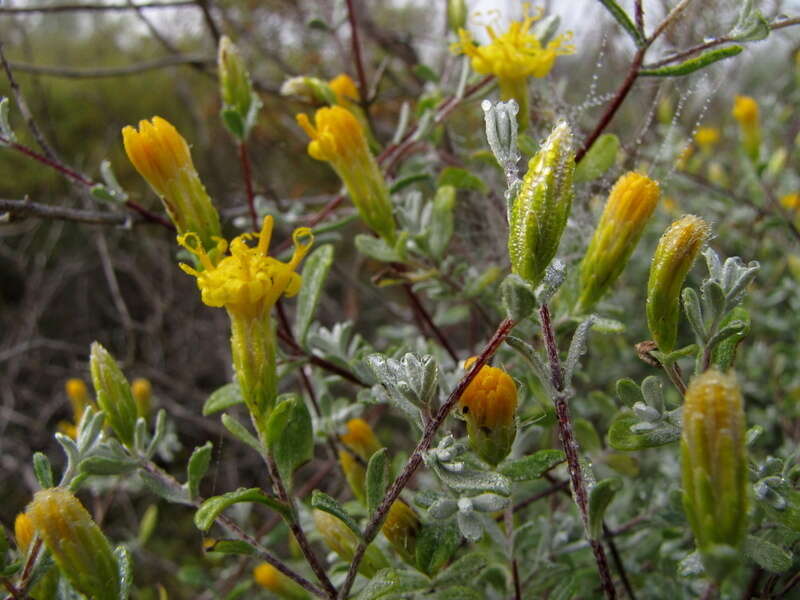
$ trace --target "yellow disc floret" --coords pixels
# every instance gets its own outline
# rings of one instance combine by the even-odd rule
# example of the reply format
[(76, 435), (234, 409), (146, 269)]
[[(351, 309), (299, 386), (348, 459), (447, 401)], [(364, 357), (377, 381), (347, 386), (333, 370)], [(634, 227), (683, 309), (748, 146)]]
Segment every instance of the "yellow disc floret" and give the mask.
[[(273, 226), (273, 217), (266, 216), (260, 233), (242, 234), (230, 242), (229, 255), (223, 256), (228, 243), (217, 237), (219, 259), (213, 260), (200, 244), (196, 234), (188, 233), (178, 237), (178, 243), (198, 257), (204, 271), (199, 271), (185, 264), (180, 265), (185, 272), (196, 277), (202, 300), (207, 306), (224, 307), (234, 316), (255, 317), (270, 309), (282, 295), (290, 297), (300, 291), (301, 277), (295, 270), (314, 242), (310, 228), (298, 228), (293, 232), (294, 252), (289, 262), (285, 263), (267, 255)], [(257, 244), (251, 247), (247, 242), (252, 239), (257, 240)]]

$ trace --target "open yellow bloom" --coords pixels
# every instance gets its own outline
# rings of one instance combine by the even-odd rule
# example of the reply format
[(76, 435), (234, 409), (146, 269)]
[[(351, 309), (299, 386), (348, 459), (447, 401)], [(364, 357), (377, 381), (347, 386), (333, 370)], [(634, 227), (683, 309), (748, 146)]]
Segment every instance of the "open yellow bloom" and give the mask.
[(199, 235), (205, 248), (209, 249), (213, 246), (212, 237), (220, 235), (219, 217), (194, 167), (187, 142), (169, 122), (157, 116), (150, 121), (140, 120), (138, 132), (133, 126), (126, 126), (122, 131), (124, 145), (127, 155), (136, 169), (146, 180), (162, 201), (166, 210), (179, 233), (195, 232)]
[(540, 41), (530, 30), (533, 23), (540, 18), (541, 14), (532, 15), (528, 13), (530, 7), (526, 3), (524, 20), (520, 22), (512, 22), (505, 33), (498, 35), (492, 26), (485, 26), (491, 42), (483, 46), (476, 46), (470, 33), (463, 29), (459, 30), (459, 41), (451, 45), (451, 52), (464, 54), (470, 58), (473, 69), (480, 74), (497, 76), (502, 100), (515, 99), (520, 106), (519, 119), (521, 128), (527, 123), (528, 106), (527, 81), (529, 77), (543, 78), (550, 72), (557, 56), (575, 53), (575, 48), (569, 42), (572, 34), (568, 33), (556, 37), (544, 47)]
[(717, 144), (720, 138), (720, 133), (719, 129), (712, 127), (699, 127), (694, 136), (695, 141), (702, 151), (709, 151)]
[(387, 186), (375, 160), (370, 152), (367, 138), (363, 126), (352, 112), (340, 106), (319, 108), (315, 113), (313, 126), (307, 114), (297, 114), (297, 121), (311, 139), (307, 149), (310, 156), (318, 160), (329, 162), (343, 182), (363, 221), (374, 231), (389, 243), (393, 244), (395, 237), (395, 224)]
[[(300, 290), (301, 276), (294, 271), (310, 249), (313, 239), (310, 228), (297, 228), (293, 234), (294, 252), (289, 262), (284, 263), (267, 254), (273, 226), (273, 218), (269, 215), (264, 218), (261, 232), (242, 234), (231, 241), (229, 248), (230, 254), (223, 256), (228, 245), (222, 238), (216, 238), (219, 257), (214, 261), (199, 242), (198, 235), (193, 232), (178, 236), (178, 243), (197, 257), (203, 267), (203, 271), (199, 271), (186, 264), (179, 265), (187, 273), (196, 277), (202, 300), (207, 306), (224, 307), (233, 315), (248, 317), (263, 315), (283, 294), (290, 298)], [(257, 244), (251, 247), (247, 242), (252, 239), (257, 240)]]
[(746, 153), (754, 160), (758, 159), (761, 141), (759, 121), (759, 106), (754, 98), (747, 96), (737, 96), (735, 96), (734, 105), (731, 114), (738, 121), (742, 139), (742, 145)]

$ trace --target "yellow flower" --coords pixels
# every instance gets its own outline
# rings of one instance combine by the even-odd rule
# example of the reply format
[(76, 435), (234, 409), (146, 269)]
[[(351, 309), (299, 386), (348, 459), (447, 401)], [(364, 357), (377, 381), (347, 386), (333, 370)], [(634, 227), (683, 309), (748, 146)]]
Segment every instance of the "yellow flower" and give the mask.
[(344, 105), (348, 104), (348, 100), (358, 102), (360, 98), (359, 92), (355, 83), (347, 74), (342, 73), (329, 81), (328, 85), (334, 93), (336, 97), (337, 103)]
[(65, 390), (71, 405), (73, 416), (72, 422), (61, 421), (58, 425), (58, 430), (73, 439), (77, 438), (77, 428), (87, 407), (92, 406), (92, 402), (89, 396), (88, 389), (84, 381), (78, 378), (69, 378), (65, 384)]
[(718, 142), (720, 138), (720, 133), (719, 129), (712, 127), (699, 127), (694, 136), (695, 141), (702, 151), (706, 152), (712, 149)]
[[(472, 447), (479, 456), (492, 464), (497, 464), (508, 455), (516, 435), (515, 415), (517, 408), (517, 389), (514, 380), (502, 369), (486, 365), (481, 369), (462, 395), (458, 403), (458, 411), (467, 423), (468, 438)], [(464, 368), (468, 370), (477, 358), (473, 357), (465, 361)]]
[(800, 208), (800, 192), (796, 192), (788, 194), (781, 197), (780, 200), (781, 205), (787, 209), (793, 211), (798, 211)]
[[(328, 547), (346, 562), (351, 562), (360, 540), (353, 531), (342, 521), (329, 513), (318, 509), (313, 509), (312, 516), (316, 530)], [(358, 572), (367, 578), (371, 578), (379, 571), (390, 566), (388, 561), (379, 548), (375, 545), (369, 545), (365, 553), (364, 557), (358, 568)]]
[(16, 516), (14, 527), (14, 531), (17, 548), (22, 556), (26, 556), (34, 537), (35, 531), (30, 519), (26, 513), (21, 513)]
[(258, 585), (268, 590), (283, 600), (304, 600), (310, 597), (306, 590), (290, 578), (279, 571), (269, 563), (264, 562), (255, 567), (253, 571), (253, 578)]
[(132, 393), (136, 402), (138, 417), (147, 418), (150, 412), (152, 396), (152, 387), (150, 381), (145, 378), (137, 378), (132, 381), (131, 386)]
[(414, 511), (404, 500), (398, 499), (391, 506), (382, 527), (382, 532), (403, 559), (413, 565), (415, 564), (416, 543), (423, 525)]
[[(232, 315), (251, 317), (262, 315), (272, 307), (282, 295), (291, 297), (299, 291), (302, 277), (294, 271), (310, 248), (314, 238), (309, 228), (298, 228), (293, 232), (294, 253), (286, 264), (267, 254), (273, 226), (273, 217), (268, 215), (264, 219), (261, 232), (242, 234), (231, 241), (229, 248), (230, 254), (223, 256), (228, 245), (223, 239), (217, 238), (218, 257), (214, 259), (206, 252), (195, 233), (186, 233), (178, 237), (178, 243), (198, 258), (203, 268), (201, 272), (183, 263), (179, 265), (185, 272), (196, 277), (203, 304), (214, 307), (225, 307)], [(257, 244), (251, 247), (247, 242), (252, 239), (257, 240)]]
[(530, 4), (524, 4), (525, 15), (522, 22), (512, 22), (505, 33), (498, 35), (492, 26), (485, 26), (491, 42), (483, 46), (476, 46), (470, 33), (463, 29), (459, 29), (459, 41), (451, 45), (451, 51), (458, 54), (464, 54), (471, 59), (472, 68), (480, 74), (497, 76), (502, 100), (515, 99), (521, 107), (518, 116), (521, 129), (527, 124), (528, 104), (528, 97), (526, 84), (529, 77), (543, 78), (550, 72), (557, 56), (575, 53), (575, 48), (569, 42), (571, 33), (562, 34), (543, 46), (537, 36), (530, 32), (531, 25), (540, 18), (541, 14), (529, 15)]
[(759, 107), (757, 102), (752, 97), (736, 95), (731, 115), (739, 122), (739, 124), (744, 128), (758, 125), (759, 111)]
[(329, 162), (343, 182), (363, 221), (391, 245), (395, 239), (395, 224), (387, 186), (375, 160), (369, 149), (367, 136), (362, 125), (352, 112), (340, 106), (319, 108), (315, 113), (313, 126), (305, 113), (297, 115), (297, 121), (311, 139), (307, 149), (310, 156), (318, 160)]
[(348, 421), (346, 425), (347, 432), (341, 436), (341, 440), (345, 445), (362, 459), (366, 461), (378, 450), (382, 447), (369, 424), (361, 418), (356, 418)]
[(219, 217), (194, 167), (187, 142), (170, 123), (157, 115), (150, 121), (140, 120), (138, 132), (133, 126), (126, 126), (122, 131), (124, 146), (130, 161), (161, 199), (169, 216), (179, 233), (196, 232), (200, 237), (205, 248), (209, 249), (213, 246), (212, 237), (220, 235)]

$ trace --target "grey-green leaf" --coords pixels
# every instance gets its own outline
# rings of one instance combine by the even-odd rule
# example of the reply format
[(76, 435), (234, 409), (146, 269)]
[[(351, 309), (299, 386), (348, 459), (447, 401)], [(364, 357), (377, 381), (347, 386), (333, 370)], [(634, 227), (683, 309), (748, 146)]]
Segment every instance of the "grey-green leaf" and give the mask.
[(51, 465), (48, 458), (42, 452), (36, 452), (33, 456), (33, 465), (34, 473), (39, 484), (43, 489), (47, 489), (53, 487), (54, 483)]
[(449, 185), (438, 188), (433, 201), (433, 207), (428, 235), (428, 245), (433, 256), (437, 259), (441, 259), (449, 243), (454, 231), (454, 211), (456, 203), (456, 192), (455, 187)]
[(221, 420), (224, 427), (235, 437), (255, 450), (260, 454), (264, 449), (258, 439), (249, 432), (246, 427), (233, 417), (226, 413), (222, 415)]
[(577, 183), (581, 183), (591, 181), (600, 177), (610, 168), (614, 165), (620, 146), (619, 140), (615, 134), (603, 134), (597, 139), (578, 164), (575, 171), (574, 180)]
[(274, 458), (281, 476), (290, 489), (292, 476), (297, 467), (312, 459), (314, 447), (313, 430), (311, 416), (303, 400), (297, 394), (291, 394), (286, 396), (284, 400), (277, 405), (271, 414), (267, 423), (266, 440), (269, 451)]
[(437, 586), (446, 586), (469, 581), (474, 581), (484, 570), (489, 564), (488, 558), (485, 554), (478, 552), (475, 552), (465, 555), (454, 562), (445, 570), (436, 577), (434, 581)]
[(456, 188), (471, 190), (482, 192), (486, 192), (487, 188), (486, 184), (478, 177), (465, 169), (454, 167), (446, 167), (439, 176), (437, 182), (439, 187), (448, 186), (452, 186)]
[(382, 448), (373, 454), (369, 460), (366, 472), (366, 491), (367, 507), (370, 514), (374, 512), (381, 501), (390, 482), (388, 452), (387, 448)]
[(213, 392), (208, 398), (204, 404), (202, 411), (203, 416), (207, 416), (234, 406), (243, 402), (243, 398), (241, 394), (241, 390), (236, 382), (232, 382), (222, 386)]
[(623, 409), (614, 419), (608, 433), (608, 441), (613, 449), (623, 451), (632, 451), (665, 445), (677, 441), (680, 437), (680, 427), (667, 421), (662, 421), (652, 424), (652, 428), (644, 431), (640, 430), (632, 430), (632, 427), (640, 424), (640, 420), (631, 412)]
[(381, 262), (402, 262), (401, 256), (381, 238), (376, 238), (370, 235), (360, 234), (355, 237), (355, 247), (363, 254)]
[(718, 49), (708, 51), (699, 56), (685, 61), (676, 65), (670, 65), (658, 68), (650, 69), (643, 69), (638, 72), (640, 76), (669, 77), (684, 76), (706, 67), (718, 61), (737, 55), (742, 52), (743, 46), (734, 45)]
[(591, 539), (598, 539), (602, 534), (602, 528), (605, 511), (610, 504), (616, 494), (622, 487), (622, 480), (618, 478), (610, 478), (599, 481), (591, 490), (589, 500), (589, 534)]
[(632, 38), (639, 47), (645, 43), (645, 39), (642, 33), (636, 27), (626, 12), (613, 0), (599, 0), (611, 14), (614, 18), (625, 30)]
[(187, 486), (190, 498), (195, 499), (198, 495), (200, 482), (207, 472), (211, 459), (213, 446), (210, 441), (202, 446), (195, 448), (189, 460), (187, 467)]
[(327, 494), (319, 490), (314, 490), (312, 494), (311, 505), (312, 507), (328, 513), (338, 518), (354, 532), (360, 538), (362, 535), (360, 528), (356, 522), (339, 503), (339, 502)]
[(782, 573), (788, 570), (792, 565), (792, 555), (782, 548), (765, 539), (754, 536), (747, 536), (744, 548), (744, 553), (761, 567), (766, 570), (775, 573)]
[(304, 346), (310, 324), (313, 319), (323, 288), (334, 258), (334, 247), (328, 243), (315, 249), (305, 260), (302, 272), (302, 285), (297, 297), (297, 307), (295, 323), (295, 330), (298, 342)]
[(124, 546), (120, 545), (115, 548), (113, 554), (117, 564), (119, 583), (119, 600), (128, 600), (130, 594), (133, 581), (133, 566), (131, 557), (129, 552)]
[(518, 459), (504, 462), (501, 466), (499, 472), (515, 482), (530, 481), (539, 478), (546, 472), (565, 460), (565, 456), (563, 450), (551, 449), (544, 449), (538, 451), (531, 455)]
[(247, 502), (263, 504), (275, 510), (285, 517), (290, 512), (287, 506), (276, 499), (268, 495), (259, 488), (240, 489), (218, 496), (211, 497), (205, 500), (195, 513), (194, 520), (196, 527), (202, 531), (207, 531), (222, 512), (235, 503)]

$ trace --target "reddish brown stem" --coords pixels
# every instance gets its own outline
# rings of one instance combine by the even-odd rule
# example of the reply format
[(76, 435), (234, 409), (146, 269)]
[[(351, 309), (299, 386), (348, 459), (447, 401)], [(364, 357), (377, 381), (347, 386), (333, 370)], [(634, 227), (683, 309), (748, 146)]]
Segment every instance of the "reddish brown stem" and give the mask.
[(357, 76), (359, 81), (360, 97), (365, 100), (369, 91), (366, 75), (364, 67), (357, 22), (353, 0), (346, 0), (348, 17), (351, 30), (351, 40), (353, 56), (356, 68)]
[(258, 219), (255, 208), (255, 198), (253, 186), (251, 161), (250, 160), (246, 142), (241, 140), (238, 146), (240, 162), (242, 167), (242, 174), (245, 186), (247, 204), (253, 230), (257, 231), (259, 227)]
[(402, 286), (405, 292), (415, 310), (443, 347), (454, 362), (458, 362), (458, 357), (446, 335), (442, 331), (434, 322), (410, 284), (407, 283)]

